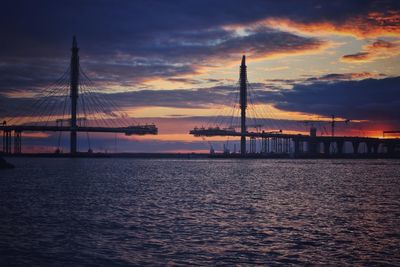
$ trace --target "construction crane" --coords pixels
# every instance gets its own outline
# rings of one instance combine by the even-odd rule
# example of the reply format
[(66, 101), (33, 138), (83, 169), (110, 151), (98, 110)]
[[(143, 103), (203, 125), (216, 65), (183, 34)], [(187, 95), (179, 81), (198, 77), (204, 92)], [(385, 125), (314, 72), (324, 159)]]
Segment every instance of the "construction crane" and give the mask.
[(311, 124), (310, 133), (311, 131), (311, 129), (315, 129), (316, 132), (316, 128), (314, 126), (315, 123), (329, 123), (331, 126), (331, 136), (334, 137), (335, 135), (335, 128), (337, 123), (345, 123), (346, 125), (351, 121), (350, 119), (340, 120), (336, 120), (336, 116), (335, 115), (331, 115), (331, 121), (321, 120), (307, 120), (301, 121), (299, 122), (306, 124), (304, 125)]
[(350, 119), (347, 119), (340, 121), (335, 120), (335, 115), (331, 115), (331, 136), (334, 137), (335, 135), (335, 124), (339, 122), (345, 123), (347, 125), (350, 121)]

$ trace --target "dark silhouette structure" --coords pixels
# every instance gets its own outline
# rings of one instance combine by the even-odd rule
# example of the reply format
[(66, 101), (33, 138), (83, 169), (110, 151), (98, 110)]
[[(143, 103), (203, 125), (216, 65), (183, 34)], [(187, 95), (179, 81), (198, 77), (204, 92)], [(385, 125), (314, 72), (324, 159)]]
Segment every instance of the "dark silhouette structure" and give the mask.
[[(334, 115), (332, 115), (331, 126), (331, 136), (317, 136), (317, 131), (315, 127), (311, 126), (309, 135), (299, 134), (287, 134), (282, 132), (282, 130), (270, 131), (248, 131), (246, 122), (247, 94), (248, 85), (247, 76), (246, 58), (243, 55), (240, 67), (239, 85), (240, 97), (239, 101), (240, 111), (240, 132), (236, 131), (236, 126), (230, 126), (226, 128), (219, 127), (195, 128), (189, 132), (195, 136), (207, 137), (218, 136), (227, 136), (240, 137), (240, 153), (241, 157), (258, 155), (293, 155), (299, 157), (340, 157), (345, 156), (346, 147), (352, 147), (352, 152), (347, 154), (360, 155), (360, 146), (366, 147), (366, 154), (376, 156), (379, 154), (387, 156), (400, 156), (400, 139), (392, 138), (379, 138), (348, 136), (335, 136), (335, 127), (337, 122), (343, 122), (347, 124), (350, 120), (337, 121)], [(257, 152), (257, 139), (261, 139), (261, 146)], [(246, 138), (249, 138), (249, 151), (246, 150)], [(388, 131), (387, 133), (397, 133), (397, 131)], [(230, 156), (230, 153), (224, 152), (225, 156)]]
[[(145, 135), (150, 134), (155, 135), (159, 132), (157, 128), (154, 124), (134, 125), (130, 125), (126, 127), (115, 127), (93, 126), (78, 126), (77, 122), (78, 120), (77, 115), (80, 81), (80, 75), (79, 50), (77, 42), (75, 35), (73, 38), (71, 52), (72, 52), (69, 72), (70, 76), (69, 81), (70, 95), (71, 103), (69, 124), (68, 126), (52, 125), (30, 125), (26, 124), (18, 125), (8, 125), (5, 120), (0, 127), (0, 129), (3, 133), (3, 148), (2, 152), (5, 154), (12, 154), (12, 133), (14, 133), (14, 154), (20, 154), (22, 149), (22, 132), (26, 131), (43, 132), (49, 131), (52, 132), (70, 132), (70, 151), (71, 155), (75, 155), (77, 152), (77, 133), (79, 132), (116, 133), (123, 133), (126, 135)], [(102, 102), (95, 102), (100, 105)]]
[(245, 156), (246, 150), (246, 134), (247, 130), (246, 125), (246, 119), (247, 97), (247, 68), (245, 60), (245, 55), (243, 55), (241, 64), (240, 69), (240, 98), (241, 120), (241, 141), (240, 145), (241, 149), (241, 154)]
[(72, 45), (71, 66), (70, 81), (71, 113), (71, 120), (70, 143), (70, 150), (71, 154), (75, 154), (77, 151), (77, 130), (76, 132), (77, 124), (77, 107), (78, 95), (79, 73), (79, 54), (78, 56), (79, 49), (77, 45), (76, 37), (74, 35)]

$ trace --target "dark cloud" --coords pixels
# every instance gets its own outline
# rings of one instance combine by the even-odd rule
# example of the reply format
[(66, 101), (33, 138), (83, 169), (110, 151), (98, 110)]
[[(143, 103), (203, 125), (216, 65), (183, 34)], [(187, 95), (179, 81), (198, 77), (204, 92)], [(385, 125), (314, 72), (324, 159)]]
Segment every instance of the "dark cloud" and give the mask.
[(166, 80), (173, 82), (175, 82), (182, 83), (195, 85), (196, 84), (201, 84), (202, 82), (198, 80), (194, 79), (186, 78), (169, 78)]
[[(130, 87), (137, 87), (137, 84), (152, 78), (166, 78), (172, 81), (185, 81), (189, 84), (199, 83), (193, 79), (181, 78), (179, 76), (196, 74), (199, 67), (209, 66), (235, 60), (240, 60), (240, 54), (245, 51), (254, 58), (267, 56), (282, 53), (294, 53), (305, 50), (317, 49), (325, 43), (313, 38), (306, 38), (265, 28), (260, 28), (244, 36), (237, 36), (222, 30), (220, 31), (223, 38), (215, 39), (203, 39), (207, 38), (215, 38), (215, 33), (209, 35), (198, 32), (199, 36), (194, 37), (195, 33), (180, 35), (179, 38), (165, 34), (156, 36), (147, 43), (143, 44), (127, 43), (125, 48), (121, 51), (111, 55), (98, 54), (97, 56), (85, 56), (86, 50), (81, 49), (81, 64), (90, 76), (106, 85), (110, 83)], [(3, 71), (1, 76), (0, 88), (4, 90), (13, 90), (13, 88), (36, 87), (42, 86), (44, 81), (48, 81), (51, 74), (56, 78), (60, 70), (68, 65), (67, 56), (62, 60), (39, 59), (25, 58), (23, 65), (21, 58), (6, 60), (1, 67)], [(185, 40), (188, 35), (189, 40)]]
[(247, 36), (239, 36), (224, 26), (231, 25), (253, 23), (266, 18), (284, 18), (300, 23), (330, 23), (339, 24), (351, 18), (359, 16), (367, 17), (372, 11), (382, 24), (391, 24), (377, 15), (398, 10), (398, 3), (394, 1), (272, 1), (256, 0), (251, 2), (242, 0), (226, 1), (195, 0), (189, 1), (132, 1), (122, 0), (117, 3), (110, 1), (50, 1), (43, 0), (36, 2), (16, 0), (3, 3), (0, 19), (2, 41), (0, 45), (0, 58), (2, 73), (0, 89), (42, 86), (49, 76), (56, 77), (61, 74), (68, 61), (71, 36), (76, 33), (81, 49), (81, 64), (95, 77), (105, 82), (116, 83), (123, 86), (131, 86), (149, 78), (170, 77), (195, 74), (199, 65), (212, 65), (219, 61), (230, 60), (245, 51), (257, 57), (266, 56), (277, 53), (286, 53), (319, 48), (323, 43), (319, 40), (265, 28), (248, 29)]
[(203, 81), (210, 83), (218, 83), (223, 81), (219, 79), (215, 79), (209, 78), (211, 79), (206, 79)]
[(379, 40), (375, 41), (372, 45), (373, 48), (392, 48), (397, 46), (393, 43), (386, 41), (382, 40)]
[(272, 90), (278, 91), (284, 89), (289, 89), (296, 85), (308, 85), (320, 82), (325, 83), (335, 83), (339, 81), (343, 81), (360, 80), (370, 78), (384, 78), (388, 76), (383, 73), (359, 72), (354, 72), (352, 73), (330, 73), (318, 76), (303, 75), (301, 78), (295, 79), (266, 79), (264, 84), (260, 84), (264, 87), (271, 87), (271, 91)]
[(66, 59), (58, 62), (50, 59), (27, 59), (17, 59), (7, 62), (4, 61), (0, 62), (0, 93), (6, 93), (31, 92), (44, 91), (46, 87), (56, 82), (59, 78), (63, 77), (66, 84), (69, 77), (65, 76), (68, 69), (69, 63)]
[(364, 79), (368, 78), (379, 77), (384, 77), (387, 75), (383, 74), (378, 74), (367, 72), (362, 72), (360, 73), (332, 73), (316, 77), (312, 77), (305, 79), (304, 83), (305, 82), (328, 81), (337, 82), (337, 81), (346, 80)]
[(271, 96), (264, 96), (265, 99), (275, 103), (276, 107), (283, 110), (301, 112), (326, 116), (333, 114), (351, 119), (364, 120), (392, 120), (399, 123), (399, 116), (395, 111), (400, 109), (400, 95), (398, 92), (400, 81), (400, 77), (376, 79), (366, 79), (358, 81), (341, 81), (333, 83), (324, 83), (320, 82), (307, 85), (295, 85), (292, 90), (286, 90)]
[[(314, 0), (298, 1), (291, 0), (287, 1), (257, 0), (250, 1), (240, 0), (223, 1), (203, 0), (174, 0), (166, 2), (162, 0), (141, 0), (137, 1), (121, 0), (117, 2), (100, 0), (95, 2), (89, 0), (77, 1), (59, 1), (43, 0), (34, 2), (17, 0), (5, 2), (2, 7), (1, 20), (4, 31), (3, 38), (9, 42), (2, 45), (10, 49), (15, 44), (20, 44), (17, 48), (29, 45), (26, 50), (22, 49), (18, 53), (23, 53), (35, 45), (43, 49), (43, 54), (48, 55), (48, 49), (45, 45), (57, 43), (62, 47), (72, 34), (78, 34), (86, 44), (91, 39), (90, 46), (109, 51), (112, 43), (112, 49), (118, 49), (121, 44), (129, 40), (132, 44), (146, 42), (154, 37), (169, 32), (174, 39), (178, 39), (184, 36), (184, 41), (189, 39), (197, 43), (200, 35), (207, 35), (206, 39), (215, 36), (219, 38), (224, 37), (216, 28), (223, 25), (253, 22), (268, 17), (282, 17), (303, 23), (330, 22), (338, 24), (358, 16), (366, 16), (373, 12), (375, 18), (386, 15), (391, 15), (392, 20), (380, 20), (381, 24), (393, 24), (393, 14), (389, 13), (399, 9), (398, 1), (365, 1), (361, 0), (349, 1), (344, 0), (332, 1), (318, 1)], [(13, 43), (18, 38), (26, 43)], [(206, 33), (203, 29), (210, 29)], [(200, 34), (195, 32), (200, 30)]]
[(341, 58), (345, 61), (356, 61), (365, 60), (369, 58), (370, 54), (369, 52), (360, 52), (358, 53), (345, 55)]

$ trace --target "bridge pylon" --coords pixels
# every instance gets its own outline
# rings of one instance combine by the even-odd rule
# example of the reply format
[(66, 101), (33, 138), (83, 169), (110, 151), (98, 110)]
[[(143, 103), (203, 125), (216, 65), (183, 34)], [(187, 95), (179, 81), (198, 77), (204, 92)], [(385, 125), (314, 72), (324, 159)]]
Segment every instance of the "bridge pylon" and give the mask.
[(79, 49), (77, 46), (77, 41), (75, 36), (73, 36), (71, 61), (70, 68), (71, 68), (70, 73), (70, 86), (71, 108), (71, 120), (70, 127), (71, 125), (70, 140), (70, 154), (76, 154), (77, 150), (77, 130), (76, 132), (77, 124), (77, 106), (78, 98), (79, 76), (79, 54), (78, 56)]
[(240, 99), (241, 119), (241, 135), (240, 148), (241, 154), (243, 157), (246, 153), (246, 134), (247, 130), (246, 125), (246, 119), (247, 97), (247, 68), (245, 60), (245, 55), (243, 55), (241, 64), (240, 69)]

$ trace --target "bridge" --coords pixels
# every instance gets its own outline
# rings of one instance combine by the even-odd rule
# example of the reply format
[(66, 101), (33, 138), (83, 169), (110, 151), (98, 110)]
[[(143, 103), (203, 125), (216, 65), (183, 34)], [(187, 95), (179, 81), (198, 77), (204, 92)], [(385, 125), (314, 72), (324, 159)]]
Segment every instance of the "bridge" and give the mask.
[[(79, 49), (74, 35), (72, 44), (70, 64), (63, 76), (52, 85), (46, 89), (32, 106), (32, 113), (6, 119), (0, 127), (0, 129), (3, 133), (3, 154), (12, 154), (12, 144), (14, 144), (14, 154), (20, 154), (22, 150), (22, 133), (27, 131), (32, 132), (57, 132), (60, 134), (59, 139), (59, 146), (62, 131), (70, 133), (70, 154), (74, 155), (78, 153), (77, 144), (77, 133), (81, 132), (90, 133), (122, 133), (126, 135), (156, 135), (158, 131), (157, 127), (153, 124), (140, 124), (131, 119), (128, 115), (119, 111), (117, 105), (110, 100), (104, 99), (88, 76), (83, 71), (80, 66), (79, 57)], [(68, 125), (63, 125), (65, 121)]]
[[(365, 154), (372, 155), (394, 156), (400, 157), (400, 138), (381, 138), (350, 136), (335, 136), (335, 127), (337, 122), (332, 114), (332, 121), (327, 121), (331, 126), (331, 135), (318, 136), (316, 127), (312, 126), (308, 135), (302, 134), (285, 133), (280, 129), (274, 129), (262, 130), (263, 126), (267, 126), (265, 116), (259, 115), (254, 107), (255, 99), (253, 94), (249, 93), (248, 89), (252, 85), (248, 83), (247, 74), (246, 57), (243, 55), (240, 67), (238, 98), (239, 101), (234, 103), (232, 111), (228, 112), (231, 116), (226, 116), (224, 125), (224, 118), (214, 119), (214, 123), (206, 122), (211, 126), (207, 127), (196, 127), (188, 132), (192, 135), (204, 138), (219, 136), (226, 137), (235, 137), (240, 138), (240, 157), (260, 155), (292, 155), (300, 157), (315, 156), (341, 156), (350, 150), (350, 154), (359, 154), (361, 143), (366, 147)], [(224, 152), (225, 156), (235, 156), (236, 152), (232, 153), (224, 147)], [(246, 117), (250, 107), (253, 112), (253, 118)], [(393, 133), (399, 133), (399, 131), (385, 131), (384, 134)], [(248, 119), (254, 119), (253, 125), (248, 124)], [(249, 139), (249, 149), (247, 149), (247, 143), (246, 139)], [(262, 118), (257, 123), (257, 115)], [(235, 120), (239, 120), (239, 125), (235, 125)], [(347, 124), (350, 120), (342, 120)], [(248, 130), (253, 127), (255, 130)], [(214, 151), (212, 147), (209, 151)], [(316, 121), (306, 121), (309, 122), (318, 122)], [(239, 110), (235, 111), (238, 106)]]

